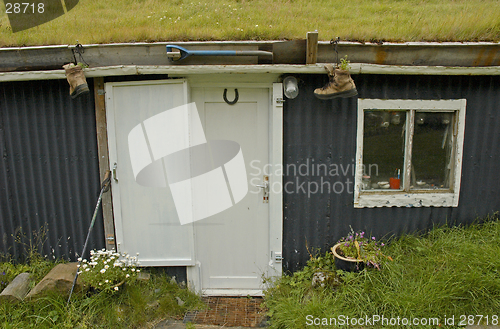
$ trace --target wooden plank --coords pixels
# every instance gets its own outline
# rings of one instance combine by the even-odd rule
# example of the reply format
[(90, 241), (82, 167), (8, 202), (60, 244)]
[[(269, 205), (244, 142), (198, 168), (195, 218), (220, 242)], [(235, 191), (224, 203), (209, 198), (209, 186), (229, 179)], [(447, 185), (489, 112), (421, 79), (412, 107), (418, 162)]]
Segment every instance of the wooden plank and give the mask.
[[(232, 73), (241, 74), (280, 74), (287, 73), (291, 74), (295, 73), (300, 74), (325, 74), (324, 64), (301, 65), (278, 64), (268, 65), (206, 65), (170, 66), (166, 65), (158, 66), (122, 66), (91, 68), (84, 69), (86, 77), (102, 77), (152, 74), (153, 75), (163, 74), (184, 76), (195, 74), (205, 75), (218, 74), (228, 74)], [(403, 75), (481, 75), (485, 76), (492, 75), (500, 75), (500, 66), (488, 67), (445, 67), (423, 66), (408, 66), (382, 65), (359, 63), (351, 63), (350, 74), (380, 74)], [(66, 79), (64, 69), (51, 71), (37, 71), (4, 73), (0, 72), (0, 82), (13, 81), (27, 81), (61, 79)], [(305, 50), (301, 55), (305, 55)]]
[(280, 42), (273, 43), (272, 53), (273, 51), (273, 64), (305, 64), (306, 60), (306, 40), (302, 39), (303, 40), (296, 40)]
[[(107, 127), (105, 103), (104, 82), (104, 78), (100, 77), (96, 77), (94, 80), (94, 91), (95, 103), (96, 123), (97, 133), (98, 151), (100, 174), (100, 180), (103, 181), (106, 171), (110, 170), (109, 161)], [(112, 203), (112, 192), (111, 190), (103, 194), (102, 203), (103, 217), (106, 249), (109, 250), (116, 249), (115, 240), (115, 233), (113, 212)]]
[(317, 60), (318, 48), (318, 32), (316, 31), (314, 32), (309, 32), (308, 31), (306, 41), (307, 39), (306, 46), (306, 64), (316, 64)]

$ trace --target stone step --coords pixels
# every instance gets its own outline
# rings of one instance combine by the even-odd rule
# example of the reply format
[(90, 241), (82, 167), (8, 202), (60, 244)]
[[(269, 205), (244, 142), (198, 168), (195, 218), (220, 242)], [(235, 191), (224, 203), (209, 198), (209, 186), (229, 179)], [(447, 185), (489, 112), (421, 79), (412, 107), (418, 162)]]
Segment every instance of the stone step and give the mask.
[(1, 292), (0, 297), (0, 302), (18, 302), (24, 300), (30, 289), (30, 286), (33, 281), (33, 279), (30, 273), (25, 272), (20, 274), (16, 276), (12, 282), (10, 282), (8, 286)]
[[(33, 299), (53, 293), (58, 293), (69, 297), (69, 295), (77, 269), (77, 261), (72, 263), (58, 264), (32, 289), (26, 297), (27, 300)], [(84, 287), (78, 278), (74, 291), (76, 292), (81, 290)]]

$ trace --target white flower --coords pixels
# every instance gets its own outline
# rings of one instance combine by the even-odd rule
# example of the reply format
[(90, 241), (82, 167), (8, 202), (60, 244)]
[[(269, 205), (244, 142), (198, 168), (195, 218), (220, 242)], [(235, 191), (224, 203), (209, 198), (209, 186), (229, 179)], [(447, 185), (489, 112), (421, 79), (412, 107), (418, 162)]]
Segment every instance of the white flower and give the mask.
[(117, 291), (119, 290), (119, 287), (114, 287), (114, 290)]
[(129, 278), (131, 276), (128, 274), (126, 274), (126, 278)]
[(126, 271), (127, 268), (124, 268), (121, 270)]
[(109, 279), (108, 281), (106, 278), (105, 283), (109, 283)]
[(80, 263), (82, 260), (82, 258), (80, 257), (77, 259)]
[(83, 259), (83, 263), (87, 263), (87, 260), (85, 259)]
[(101, 273), (105, 273), (106, 272), (106, 268), (105, 270), (104, 268), (100, 270)]
[(90, 271), (90, 268), (86, 268), (85, 270), (86, 272)]
[(131, 271), (134, 272), (135, 272), (135, 268), (132, 268)]
[(101, 284), (103, 283), (99, 283), (99, 286), (103, 285)]
[(109, 265), (105, 265), (104, 268), (107, 269), (109, 268)]

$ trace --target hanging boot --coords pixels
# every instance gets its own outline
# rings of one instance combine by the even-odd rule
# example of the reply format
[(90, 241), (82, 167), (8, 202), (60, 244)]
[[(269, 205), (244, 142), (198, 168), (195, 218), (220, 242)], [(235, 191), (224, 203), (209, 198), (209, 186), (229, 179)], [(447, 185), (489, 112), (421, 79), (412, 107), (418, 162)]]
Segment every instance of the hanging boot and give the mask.
[(338, 68), (334, 69), (331, 64), (326, 64), (325, 69), (328, 73), (329, 79), (329, 83), (322, 88), (318, 88), (314, 91), (314, 95), (318, 98), (324, 100), (333, 99), (339, 97), (345, 98), (352, 97), (357, 95), (357, 90), (348, 70), (342, 70)]
[(89, 93), (89, 89), (85, 77), (84, 73), (80, 65), (76, 65), (76, 66), (72, 63), (62, 66), (65, 70), (66, 75), (68, 82), (70, 86), (70, 95), (72, 99), (73, 99), (83, 94)]

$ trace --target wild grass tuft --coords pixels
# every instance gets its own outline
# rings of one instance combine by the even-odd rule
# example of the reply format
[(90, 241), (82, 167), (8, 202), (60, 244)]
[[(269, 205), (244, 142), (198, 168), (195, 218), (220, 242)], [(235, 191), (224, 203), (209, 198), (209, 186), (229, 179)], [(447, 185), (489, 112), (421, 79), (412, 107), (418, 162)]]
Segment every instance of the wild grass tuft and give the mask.
[(4, 7), (0, 1), (0, 46), (14, 46), (64, 44), (75, 44), (77, 39), (81, 44), (100, 43), (201, 40), (266, 40), (303, 39), (308, 31), (318, 30), (321, 41), (339, 37), (343, 40), (372, 41), (500, 41), (500, 2), (493, 0), (438, 0), (418, 1), (382, 0), (378, 1), (366, 0), (352, 1), (330, 0), (320, 1), (296, 0), (208, 0), (203, 1), (183, 0), (170, 1), (148, 0), (141, 1), (117, 0), (110, 2), (98, 0), (80, 0), (78, 5), (66, 14), (48, 23), (20, 32), (12, 33)]
[(342, 284), (326, 288), (311, 288), (311, 278), (302, 280), (301, 285), (293, 284), (293, 277), (300, 276), (301, 272), (278, 280), (266, 293), (266, 301), (271, 317), (271, 328), (303, 328), (306, 323), (306, 315), (322, 318), (337, 318), (341, 315), (359, 318), (367, 316), (379, 315), (388, 318), (429, 318), (434, 317), (440, 319), (442, 327), (446, 327), (443, 321), (445, 317), (455, 316), (455, 326), (461, 315), (490, 315), (497, 315), (500, 308), (500, 260), (497, 256), (500, 251), (500, 223), (497, 219), (465, 227), (460, 226), (435, 228), (422, 236), (405, 235), (389, 244), (385, 252), (395, 260), (385, 262), (381, 271), (371, 269), (356, 273), (341, 273)]
[[(169, 317), (181, 317), (189, 309), (200, 309), (205, 307), (200, 298), (181, 284), (178, 284), (164, 272), (159, 269), (142, 269), (141, 273), (150, 272), (150, 279), (146, 281), (136, 280), (128, 282), (121, 286), (119, 291), (114, 293), (104, 290), (100, 292), (93, 292), (85, 291), (74, 293), (69, 304), (67, 302), (68, 295), (53, 294), (33, 300), (16, 303), (0, 302), (0, 327), (4, 329), (19, 328), (147, 328)], [(47, 230), (43, 228), (33, 234), (30, 239), (20, 234), (15, 240), (24, 247), (27, 258), (25, 263), (9, 261), (0, 262), (0, 292), (19, 274), (23, 272), (30, 272), (34, 279), (34, 284), (38, 283), (60, 260), (50, 261), (38, 253), (44, 244)], [(180, 306), (177, 298), (181, 299), (184, 303)]]
[[(151, 275), (151, 279), (145, 283), (139, 281), (134, 284), (125, 285), (119, 293), (111, 294), (104, 292), (90, 294), (86, 293), (74, 293), (71, 302), (67, 306), (67, 296), (55, 295), (40, 298), (35, 301), (26, 301), (15, 304), (7, 303), (0, 303), (0, 322), (3, 328), (102, 328), (146, 328), (151, 327), (163, 320), (170, 317), (180, 318), (187, 310), (195, 308), (199, 309), (205, 307), (198, 296), (174, 283), (165, 273), (156, 273)], [(181, 307), (178, 303), (176, 297), (180, 298), (184, 303)]]

